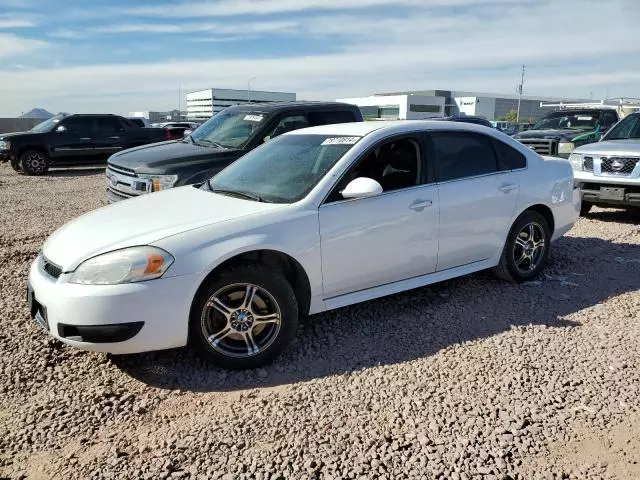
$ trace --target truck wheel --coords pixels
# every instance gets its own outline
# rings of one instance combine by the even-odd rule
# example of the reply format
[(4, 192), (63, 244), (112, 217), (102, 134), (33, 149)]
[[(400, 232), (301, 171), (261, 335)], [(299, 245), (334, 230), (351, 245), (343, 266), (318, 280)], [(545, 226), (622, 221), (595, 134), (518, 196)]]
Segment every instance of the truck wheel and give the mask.
[(20, 164), (24, 172), (28, 175), (38, 176), (46, 174), (50, 165), (49, 157), (42, 150), (29, 150), (20, 155)]
[(584, 216), (588, 215), (593, 205), (592, 203), (584, 202), (584, 200), (581, 204), (580, 212), (580, 216)]

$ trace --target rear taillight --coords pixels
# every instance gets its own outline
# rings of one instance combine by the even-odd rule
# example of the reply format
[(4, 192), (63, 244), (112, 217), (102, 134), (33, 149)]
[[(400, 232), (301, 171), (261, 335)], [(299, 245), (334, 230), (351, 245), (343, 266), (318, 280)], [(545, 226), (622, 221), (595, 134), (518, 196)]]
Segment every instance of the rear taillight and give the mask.
[(172, 140), (172, 136), (170, 131), (169, 129), (165, 129), (165, 136), (167, 140)]

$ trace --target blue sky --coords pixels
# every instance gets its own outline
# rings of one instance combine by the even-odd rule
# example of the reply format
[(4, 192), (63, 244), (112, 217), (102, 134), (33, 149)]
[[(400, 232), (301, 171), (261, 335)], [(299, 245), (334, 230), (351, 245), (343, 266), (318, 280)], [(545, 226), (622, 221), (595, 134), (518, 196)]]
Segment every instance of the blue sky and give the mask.
[(53, 111), (126, 113), (130, 111), (177, 108), (179, 92), (211, 87), (246, 88), (248, 78), (257, 77), (252, 83), (253, 89), (295, 91), (301, 99), (331, 99), (390, 91), (433, 88), (515, 93), (521, 63), (527, 65), (525, 94), (593, 98), (625, 96), (640, 97), (640, 2), (636, 0), (206, 0), (195, 1), (53, 0), (0, 0), (0, 116), (13, 116), (37, 106)]

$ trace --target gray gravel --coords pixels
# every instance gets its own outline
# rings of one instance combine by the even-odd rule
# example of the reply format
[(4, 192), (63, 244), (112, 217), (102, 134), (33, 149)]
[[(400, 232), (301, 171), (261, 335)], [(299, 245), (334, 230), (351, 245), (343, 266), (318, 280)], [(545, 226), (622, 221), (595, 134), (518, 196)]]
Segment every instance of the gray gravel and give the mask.
[(229, 372), (207, 366), (187, 350), (119, 357), (76, 351), (49, 339), (30, 321), (25, 304), (25, 282), (28, 266), (47, 235), (63, 223), (104, 203), (103, 171), (71, 170), (43, 178), (22, 177), (0, 164), (0, 308), (3, 324), (0, 334), (0, 478), (80, 478), (363, 479), (367, 478), (518, 479), (640, 479), (640, 238), (639, 217), (621, 211), (596, 209), (589, 219), (581, 219), (569, 235), (556, 244), (552, 264), (543, 278), (518, 287), (483, 273), (317, 316), (302, 323), (295, 342), (275, 364), (257, 371)]

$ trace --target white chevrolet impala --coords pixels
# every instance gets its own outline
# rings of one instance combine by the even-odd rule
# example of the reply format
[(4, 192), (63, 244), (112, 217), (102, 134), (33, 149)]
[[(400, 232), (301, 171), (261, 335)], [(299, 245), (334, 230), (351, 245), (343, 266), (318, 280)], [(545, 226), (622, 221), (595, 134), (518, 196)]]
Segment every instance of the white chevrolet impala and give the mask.
[(579, 213), (580, 199), (568, 161), (544, 158), (496, 130), (457, 122), (402, 121), (357, 123), (324, 126), (290, 132), (247, 154), (203, 185), (182, 187), (129, 200), (90, 212), (63, 226), (47, 240), (29, 273), (28, 296), (32, 317), (53, 336), (73, 347), (122, 354), (180, 347), (190, 343), (200, 348), (215, 364), (231, 368), (252, 368), (275, 359), (295, 334), (298, 318), (491, 268), (503, 279), (519, 282), (535, 278), (544, 267), (552, 242), (571, 228)]

